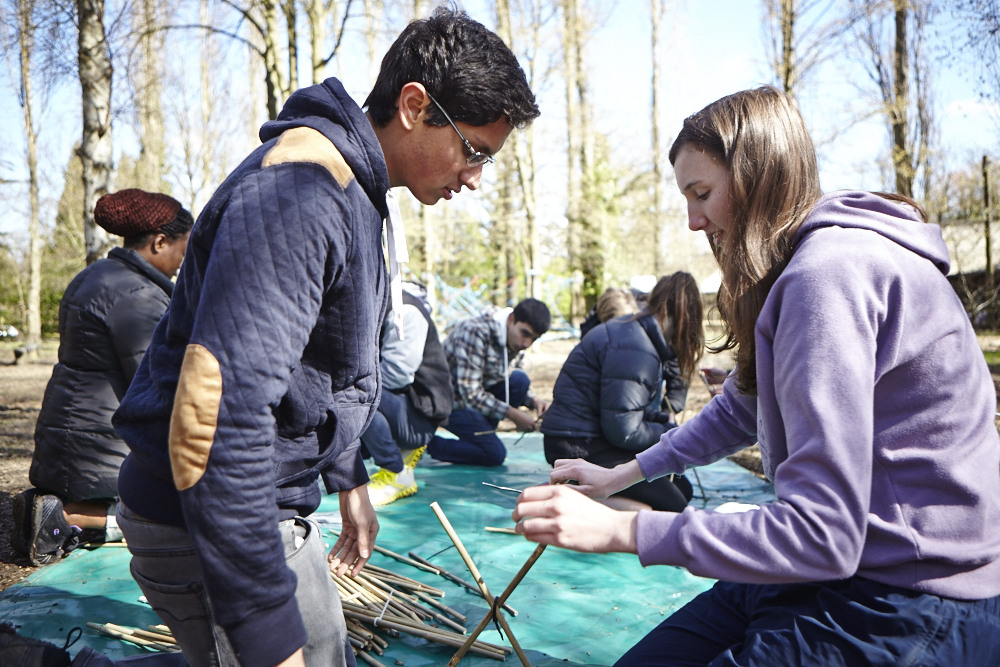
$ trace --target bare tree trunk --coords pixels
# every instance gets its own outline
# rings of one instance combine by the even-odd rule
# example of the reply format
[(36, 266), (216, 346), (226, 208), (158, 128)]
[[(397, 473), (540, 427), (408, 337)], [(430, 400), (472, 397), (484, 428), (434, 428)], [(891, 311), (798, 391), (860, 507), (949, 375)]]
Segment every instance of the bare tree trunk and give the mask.
[[(514, 164), (524, 217), (523, 239), (520, 245), (524, 275), (526, 295), (533, 298), (541, 298), (541, 269), (538, 265), (541, 258), (536, 218), (537, 202), (535, 186), (534, 141), (534, 125), (529, 125), (528, 129), (518, 132), (511, 140), (513, 144), (510, 150), (514, 151)], [(546, 21), (541, 15), (542, 3), (534, 2), (529, 4), (530, 51), (528, 55), (526, 76), (530, 87), (534, 89), (536, 81), (535, 65), (537, 60), (534, 56), (540, 52), (541, 30)], [(514, 41), (509, 0), (497, 0), (497, 16), (498, 34), (513, 50)]]
[(295, 0), (282, 0), (281, 7), (286, 20), (287, 36), (288, 62), (288, 90), (289, 94), (298, 88), (298, 84), (297, 17)]
[(985, 270), (985, 285), (988, 294), (993, 292), (994, 286), (994, 272), (992, 256), (992, 247), (991, 232), (992, 216), (990, 196), (989, 163), (988, 156), (984, 155), (982, 159), (983, 192), (984, 218), (985, 258), (986, 263)]
[[(503, 240), (504, 268), (506, 292), (506, 303), (515, 304), (519, 299), (518, 280), (520, 273), (518, 269), (519, 241), (521, 237), (515, 212), (516, 191), (519, 168), (517, 157), (517, 136), (510, 138), (510, 147), (500, 155), (497, 164), (499, 172), (499, 219), (503, 226)], [(510, 8), (507, 0), (496, 0), (497, 35), (512, 49), (513, 37), (510, 19)]]
[[(201, 57), (199, 66), (200, 82), (200, 119), (204, 146), (215, 146), (217, 142), (215, 137), (211, 130), (211, 122), (213, 105), (211, 61), (210, 57), (211, 49), (210, 34), (206, 31), (202, 36), (200, 47), (201, 51)], [(200, 154), (200, 161), (201, 181), (203, 185), (213, 183), (213, 157), (214, 151), (202, 150)], [(202, 25), (207, 25), (208, 13), (208, 0), (199, 0), (199, 14)], [(191, 212), (197, 211), (194, 199), (196, 193), (192, 190)]]
[(381, 19), (382, 3), (375, 0), (364, 0), (366, 45), (370, 70), (370, 80), (374, 82), (379, 71), (380, 63), (376, 49), (378, 30), (381, 24)]
[[(915, 197), (915, 176), (923, 173), (923, 197), (928, 198), (927, 186), (931, 179), (931, 142), (933, 138), (933, 118), (931, 112), (930, 68), (923, 50), (923, 39), (936, 8), (927, 0), (894, 0), (875, 5), (861, 0), (852, 0), (852, 19), (860, 26), (859, 35), (871, 59), (865, 65), (880, 94), (889, 131), (894, 185), (885, 185), (906, 196)], [(883, 40), (882, 27), (891, 17), (892, 29), (891, 39)]]
[(578, 3), (575, 14), (574, 47), (576, 51), (575, 62), (577, 69), (575, 80), (579, 100), (578, 111), (580, 138), (580, 163), (583, 206), (579, 210), (581, 237), (582, 307), (579, 315), (584, 316), (596, 303), (604, 282), (604, 255), (606, 211), (599, 192), (597, 154), (595, 147), (595, 135), (591, 127), (591, 107), (589, 103), (589, 82), (584, 64), (585, 39), (584, 18)]
[(158, 8), (163, 12), (163, 5), (155, 0), (143, 0), (134, 8), (137, 13), (136, 24), (139, 34), (141, 59), (135, 81), (136, 97), (135, 103), (138, 119), (141, 146), (136, 170), (138, 179), (137, 186), (150, 191), (160, 191), (163, 186), (163, 173), (166, 162), (162, 105), (162, 79), (159, 66), (163, 59), (164, 40)]
[(322, 52), (326, 34), (325, 30), (324, 17), (326, 13), (322, 0), (307, 0), (305, 6), (310, 32), (311, 72), (312, 85), (321, 82)]
[(32, 73), (31, 68), (34, 51), (34, 0), (19, 0), (17, 5), (19, 30), (18, 37), (20, 57), (20, 96), (27, 149), (27, 158), (29, 193), (29, 267), (27, 309), (27, 341), (30, 346), (41, 342), (40, 293), (41, 283), (41, 249), (39, 207), (39, 195), (37, 149), (37, 131), (34, 125), (32, 110)]
[(846, 24), (845, 18), (826, 19), (826, 15), (835, 4), (826, 0), (764, 0), (764, 10), (765, 42), (774, 72), (775, 80), (784, 92), (793, 98), (797, 97), (804, 78), (835, 51), (840, 43)]
[(97, 199), (108, 191), (112, 162), (111, 91), (113, 71), (104, 26), (104, 0), (77, 0), (78, 22), (78, 66), (82, 93), (83, 135), (78, 151), (82, 166), (82, 178), (84, 193), (84, 209), (83, 214), (87, 265), (105, 256), (110, 246), (107, 233), (94, 223), (93, 210)]
[(278, 47), (277, 40), (278, 36), (277, 7), (274, 0), (264, 0), (261, 4), (263, 28), (260, 35), (263, 41), (263, 57), (265, 69), (265, 78), (267, 94), (267, 105), (268, 117), (272, 120), (276, 119), (284, 100), (283, 96), (284, 90), (283, 78), (278, 61)]
[(913, 197), (913, 178), (912, 157), (907, 135), (909, 125), (907, 118), (909, 99), (909, 47), (907, 36), (908, 0), (894, 0), (894, 16), (895, 32), (893, 58), (894, 79), (893, 98), (890, 108), (890, 119), (893, 142), (892, 154), (896, 180), (896, 191), (900, 194)]
[(663, 0), (651, 0), (652, 38), (651, 48), (652, 54), (652, 111), (653, 175), (654, 180), (653, 187), (652, 223), (653, 229), (653, 264), (654, 274), (658, 276), (663, 273), (663, 220), (661, 214), (663, 183), (662, 157), (659, 120), (660, 116), (659, 104), (660, 100), (660, 40), (659, 36), (660, 26), (663, 15)]
[(577, 61), (579, 54), (576, 44), (578, 32), (578, 0), (561, 0), (563, 15), (563, 51), (565, 63), (565, 83), (567, 130), (567, 244), (569, 267), (574, 276), (571, 286), (571, 296), (569, 318), (572, 323), (581, 320), (586, 311), (583, 296), (583, 283), (582, 272), (578, 273), (583, 253), (583, 233), (580, 217), (582, 198), (582, 170), (580, 161), (582, 156), (582, 136), (578, 81), (580, 66)]
[(782, 55), (779, 72), (783, 90), (788, 94), (794, 96), (797, 82), (797, 74), (795, 58), (794, 37), (794, 31), (797, 17), (795, 0), (781, 0), (781, 15), (780, 19), (781, 33), (781, 51)]

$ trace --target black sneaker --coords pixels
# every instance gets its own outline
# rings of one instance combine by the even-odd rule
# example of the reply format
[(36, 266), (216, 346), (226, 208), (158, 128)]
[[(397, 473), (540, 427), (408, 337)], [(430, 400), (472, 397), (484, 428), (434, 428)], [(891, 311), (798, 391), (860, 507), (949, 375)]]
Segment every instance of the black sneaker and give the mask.
[(51, 563), (60, 559), (78, 546), (82, 531), (79, 527), (70, 525), (66, 520), (61, 500), (54, 495), (42, 494), (36, 492), (31, 500), (30, 522), (27, 526), (28, 557), (32, 564), (38, 566)]
[(13, 524), (13, 530), (10, 536), (11, 546), (16, 553), (24, 557), (29, 557), (31, 549), (31, 520), (33, 501), (37, 490), (32, 488), (15, 495), (12, 500)]
[[(66, 650), (53, 644), (21, 635), (8, 623), (1, 623), (0, 628), (0, 665), (7, 667), (69, 667), (71, 663), (70, 655)], [(73, 643), (68, 640), (67, 644)]]

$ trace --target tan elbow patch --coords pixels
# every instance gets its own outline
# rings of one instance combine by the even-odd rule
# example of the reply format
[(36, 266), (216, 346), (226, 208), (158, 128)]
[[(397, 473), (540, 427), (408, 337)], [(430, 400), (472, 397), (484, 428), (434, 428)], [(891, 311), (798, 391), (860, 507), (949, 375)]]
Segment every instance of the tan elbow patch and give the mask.
[(206, 469), (217, 426), (222, 394), (222, 377), (218, 361), (207, 348), (195, 343), (187, 346), (179, 377), (170, 423), (169, 438), (169, 449), (172, 473), (176, 488), (181, 491), (191, 488), (200, 480)]
[(262, 168), (288, 163), (302, 162), (320, 165), (330, 172), (343, 190), (354, 180), (354, 174), (342, 155), (332, 142), (317, 130), (306, 127), (298, 127), (283, 132), (272, 149), (267, 152), (262, 161)]

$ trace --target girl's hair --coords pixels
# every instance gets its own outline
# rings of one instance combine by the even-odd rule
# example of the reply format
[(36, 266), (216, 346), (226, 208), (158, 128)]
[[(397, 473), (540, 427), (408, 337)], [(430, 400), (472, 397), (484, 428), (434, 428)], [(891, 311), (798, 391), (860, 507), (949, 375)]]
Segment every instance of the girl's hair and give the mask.
[(596, 305), (596, 312), (600, 322), (604, 322), (625, 315), (636, 313), (638, 308), (635, 298), (629, 290), (613, 287), (609, 287), (605, 291), (598, 299)]
[(687, 272), (679, 271), (673, 274), (660, 278), (649, 294), (646, 309), (654, 314), (662, 326), (669, 320), (672, 324), (669, 342), (676, 353), (682, 377), (688, 379), (693, 374), (702, 355), (704, 346), (703, 325), (703, 311), (700, 290), (693, 276)]
[(723, 276), (718, 298), (718, 307), (725, 326), (724, 341), (712, 351), (737, 350), (738, 386), (745, 393), (757, 395), (754, 334), (755, 323), (771, 287), (791, 258), (793, 235), (821, 195), (815, 150), (802, 118), (792, 100), (774, 87), (766, 86), (733, 94), (716, 101), (686, 119), (669, 152), (669, 160), (673, 166), (681, 148), (688, 145), (721, 161), (728, 170), (731, 219), (727, 229), (725, 251), (715, 250)]

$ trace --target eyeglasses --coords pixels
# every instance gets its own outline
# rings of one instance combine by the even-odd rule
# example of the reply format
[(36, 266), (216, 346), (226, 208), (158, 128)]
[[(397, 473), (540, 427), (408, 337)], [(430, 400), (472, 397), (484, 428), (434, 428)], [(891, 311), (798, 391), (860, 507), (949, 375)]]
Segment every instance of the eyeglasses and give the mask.
[(495, 162), (495, 157), (489, 154), (477, 151), (465, 137), (444, 109), (428, 91), (427, 93), (428, 97), (437, 107), (458, 135), (464, 144), (469, 154), (467, 158), (467, 165), (470, 167), (476, 167)]

